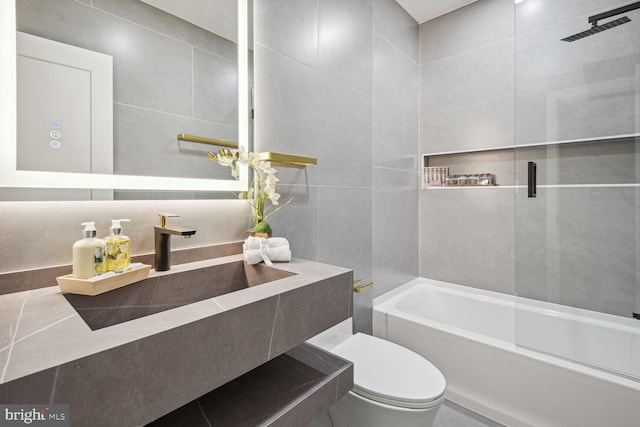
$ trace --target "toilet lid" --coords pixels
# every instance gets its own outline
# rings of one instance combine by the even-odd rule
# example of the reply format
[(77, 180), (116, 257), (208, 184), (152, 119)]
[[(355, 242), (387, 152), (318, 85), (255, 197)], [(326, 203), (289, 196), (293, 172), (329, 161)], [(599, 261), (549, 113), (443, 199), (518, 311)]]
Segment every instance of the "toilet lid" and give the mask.
[(418, 354), (394, 343), (364, 334), (358, 333), (330, 350), (335, 354), (354, 363), (354, 387), (353, 391), (363, 397), (382, 403), (405, 408), (421, 409), (430, 407), (439, 402), (434, 402), (444, 395), (446, 383), (442, 374), (435, 366)]

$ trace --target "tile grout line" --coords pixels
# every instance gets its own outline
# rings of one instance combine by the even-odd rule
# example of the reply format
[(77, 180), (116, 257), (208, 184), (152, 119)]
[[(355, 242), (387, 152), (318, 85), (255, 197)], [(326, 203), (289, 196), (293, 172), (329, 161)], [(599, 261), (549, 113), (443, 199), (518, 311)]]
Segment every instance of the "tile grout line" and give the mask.
[(171, 112), (159, 110), (142, 106), (121, 102), (114, 101), (114, 105), (117, 105), (140, 110), (161, 114), (167, 115), (179, 118), (189, 119), (207, 124), (210, 124), (218, 126), (225, 126), (231, 128), (236, 128), (238, 127), (229, 124), (212, 121), (201, 119), (187, 115), (179, 114)]
[(286, 60), (317, 74), (318, 75), (327, 80), (335, 83), (341, 86), (349, 89), (360, 95), (368, 98), (372, 98), (372, 94), (368, 94), (364, 92), (360, 89), (358, 89), (336, 78), (317, 70), (310, 66), (301, 62), (296, 59), (281, 52), (267, 45), (259, 43), (256, 43), (256, 45), (261, 47), (266, 50)]

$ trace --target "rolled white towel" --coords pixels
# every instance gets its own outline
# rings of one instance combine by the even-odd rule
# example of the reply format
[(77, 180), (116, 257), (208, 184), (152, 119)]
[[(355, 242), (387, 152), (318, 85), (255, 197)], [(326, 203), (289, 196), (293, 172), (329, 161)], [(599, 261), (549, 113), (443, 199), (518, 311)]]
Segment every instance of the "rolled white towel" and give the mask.
[(259, 263), (263, 261), (262, 253), (260, 249), (251, 249), (249, 250), (245, 250), (243, 254), (244, 261), (249, 264), (251, 265)]
[(270, 248), (280, 247), (284, 246), (285, 247), (290, 247), (290, 245), (287, 239), (282, 237), (273, 237), (268, 239), (267, 240), (268, 244)]
[(261, 246), (261, 242), (262, 242), (263, 246), (266, 241), (267, 243), (267, 239), (261, 237), (257, 237), (249, 236), (245, 241), (243, 247), (246, 250), (259, 249)]
[(289, 262), (291, 259), (291, 251), (288, 246), (281, 246), (277, 247), (271, 247), (268, 249), (266, 254), (271, 261), (282, 262)]

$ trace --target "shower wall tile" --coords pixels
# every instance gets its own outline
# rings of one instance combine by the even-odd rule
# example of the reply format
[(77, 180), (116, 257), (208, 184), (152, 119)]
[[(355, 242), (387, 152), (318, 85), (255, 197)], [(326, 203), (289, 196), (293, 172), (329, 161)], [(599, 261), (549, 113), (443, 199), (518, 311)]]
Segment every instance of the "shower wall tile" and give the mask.
[(372, 242), (372, 219), (371, 215), (372, 201), (371, 188), (331, 187), (319, 187), (319, 261), (325, 263), (354, 269), (354, 280), (361, 279), (366, 280), (372, 276), (372, 258), (371, 254)]
[(419, 24), (394, 0), (374, 0), (374, 29), (376, 33), (413, 61), (419, 63)]
[(374, 298), (399, 286), (417, 277), (419, 273), (418, 247), (419, 237), (417, 230), (419, 206), (418, 201), (418, 190), (419, 177), (418, 173), (374, 167), (373, 176), (372, 226), (373, 234), (373, 274), (375, 281), (375, 285), (373, 289)]
[(293, 2), (285, 0), (262, 0), (254, 2), (254, 24), (256, 31), (255, 41), (260, 44), (291, 58), (296, 61), (313, 69), (317, 69), (318, 63), (318, 0), (297, 0)]
[(637, 133), (640, 129), (636, 117), (636, 95), (640, 65), (640, 26), (632, 23), (612, 29), (573, 43), (561, 42), (561, 38), (586, 29), (583, 20), (573, 20), (539, 31), (517, 37), (515, 54), (517, 83), (516, 90), (516, 142), (520, 144), (549, 141), (568, 140)]
[(319, 14), (318, 43), (318, 71), (362, 92), (369, 95), (372, 91), (372, 63), (373, 51), (372, 42), (373, 20), (373, 7), (364, 0), (320, 0), (318, 4)]
[(420, 25), (420, 64), (424, 65), (430, 62), (459, 54), (463, 52), (479, 48), (513, 37), (513, 0), (483, 0), (468, 5), (436, 18), (425, 22)]
[(513, 89), (514, 85), (513, 64), (513, 40), (507, 40), (486, 47), (422, 66), (420, 70), (421, 74), (420, 140), (422, 152), (435, 152), (484, 148), (500, 146), (509, 146), (513, 144), (513, 112), (514, 104)]
[[(413, 279), (418, 276), (418, 206), (417, 191), (418, 179), (416, 171), (419, 165), (419, 92), (418, 45), (418, 23), (393, 0), (374, 0), (373, 119), (373, 148), (372, 229), (373, 289), (360, 295), (359, 300), (364, 307), (372, 299)], [(354, 298), (354, 331), (371, 331), (371, 326), (359, 320), (357, 302)], [(367, 319), (371, 320), (371, 313), (369, 309)]]
[(632, 184), (638, 182), (636, 154), (640, 138), (614, 139), (599, 142), (594, 142), (553, 145), (538, 147), (524, 147), (516, 149), (516, 185), (526, 185), (527, 179), (527, 161), (535, 161), (537, 166), (537, 185), (578, 184)]
[(374, 38), (374, 64), (373, 73), (374, 77), (373, 98), (373, 162), (374, 166), (386, 167), (414, 171), (418, 168), (420, 163), (418, 155), (419, 99), (419, 74), (417, 64), (403, 54), (386, 40), (376, 34)]
[(260, 72), (256, 74), (256, 146), (258, 150), (297, 154), (318, 158), (318, 166), (303, 168), (277, 168), (282, 184), (317, 185), (337, 185), (342, 186), (371, 187), (371, 160), (372, 114), (371, 97), (327, 77), (258, 44), (255, 49), (256, 62), (260, 64)]
[(637, 257), (637, 233), (629, 231), (630, 224), (636, 224), (636, 188), (563, 188), (559, 189), (539, 189), (537, 199), (528, 199), (524, 194), (516, 195), (516, 263), (517, 291), (518, 295), (596, 311), (629, 317), (633, 311), (638, 280)]
[(474, 188), (443, 190), (426, 190), (421, 192), (420, 207), (420, 276), (510, 294), (514, 293), (514, 205), (513, 190), (499, 188)]
[[(572, 33), (567, 33), (565, 37), (590, 28), (587, 18), (592, 15), (600, 13), (628, 4), (628, 1), (612, 0), (565, 0), (561, 1), (553, 0), (528, 0), (515, 6), (516, 34), (520, 35), (524, 33), (539, 30), (543, 28), (579, 18), (582, 26)], [(638, 11), (632, 13), (638, 15)], [(632, 15), (630, 19), (634, 19)]]

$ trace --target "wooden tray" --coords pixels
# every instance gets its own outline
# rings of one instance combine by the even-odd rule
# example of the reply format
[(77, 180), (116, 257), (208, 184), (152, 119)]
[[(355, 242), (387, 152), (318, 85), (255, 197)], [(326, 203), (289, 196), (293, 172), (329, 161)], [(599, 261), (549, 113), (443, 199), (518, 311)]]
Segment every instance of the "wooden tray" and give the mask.
[(93, 296), (98, 295), (121, 287), (126, 286), (145, 279), (149, 274), (151, 267), (150, 265), (144, 265), (141, 267), (107, 276), (103, 278), (98, 277), (91, 279), (81, 279), (75, 278), (72, 274), (58, 277), (56, 279), (62, 292)]

